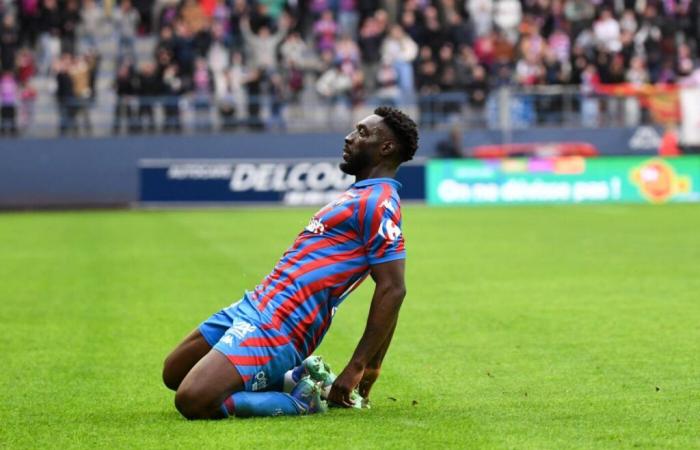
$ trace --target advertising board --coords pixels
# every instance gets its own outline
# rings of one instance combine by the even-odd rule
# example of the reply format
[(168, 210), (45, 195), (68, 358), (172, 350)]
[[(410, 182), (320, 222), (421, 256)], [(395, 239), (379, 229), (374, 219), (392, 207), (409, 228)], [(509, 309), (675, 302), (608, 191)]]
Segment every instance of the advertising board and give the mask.
[[(317, 159), (264, 160), (215, 160), (162, 159), (158, 160), (143, 160), (139, 162), (140, 199), (141, 203), (279, 203), (287, 205), (313, 205), (324, 204), (334, 199), (352, 184), (354, 177), (343, 173), (339, 168), (337, 160)], [(399, 193), (403, 200), (423, 200), (425, 196), (425, 166), (420, 163), (403, 165), (395, 178), (403, 185)]]
[(591, 158), (569, 157), (542, 159), (464, 160), (435, 160), (428, 163), (427, 170), (427, 199), (429, 204), (438, 205), (514, 204), (579, 203), (598, 203), (621, 202), (644, 203), (691, 202), (700, 201), (700, 157), (688, 157), (674, 158), (624, 157)]

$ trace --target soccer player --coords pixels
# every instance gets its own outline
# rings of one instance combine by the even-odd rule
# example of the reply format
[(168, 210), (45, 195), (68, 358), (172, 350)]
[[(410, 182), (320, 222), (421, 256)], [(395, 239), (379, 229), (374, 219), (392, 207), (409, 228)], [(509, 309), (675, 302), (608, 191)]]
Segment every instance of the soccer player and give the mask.
[(366, 399), (379, 375), (383, 359), (390, 344), (406, 289), (404, 280), (405, 252), (399, 196), (396, 191), (401, 187), (394, 177), (401, 163), (412, 159), (417, 148), (418, 135), (415, 122), (396, 108), (381, 107), (359, 122), (351, 133), (346, 136), (340, 169), (356, 178), (356, 182), (334, 201), (319, 210), (266, 278), (252, 291), (246, 291), (241, 300), (213, 315), (182, 341), (165, 360), (163, 374), (165, 385), (175, 391), (175, 406), (187, 419), (217, 419), (232, 416), (253, 416), (307, 414), (323, 409), (324, 403), (318, 399), (319, 384), (305, 376), (289, 394), (282, 392), (286, 373), (295, 367), (309, 369), (306, 359), (320, 343), (331, 323), (335, 309), (369, 274), (376, 283), (365, 329), (348, 364), (334, 380), (327, 396), (329, 402), (344, 407), (356, 406), (354, 390)]

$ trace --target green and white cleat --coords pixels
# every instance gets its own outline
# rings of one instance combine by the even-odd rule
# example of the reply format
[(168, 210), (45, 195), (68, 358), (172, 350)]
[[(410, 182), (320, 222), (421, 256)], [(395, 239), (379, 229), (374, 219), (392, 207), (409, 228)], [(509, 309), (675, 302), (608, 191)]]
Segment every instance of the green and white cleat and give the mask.
[(302, 363), (302, 366), (305, 373), (315, 381), (321, 383), (322, 395), (325, 399), (331, 387), (337, 376), (332, 371), (329, 365), (325, 362), (321, 356), (314, 356), (307, 357)]
[(315, 381), (308, 376), (301, 378), (289, 395), (294, 399), (302, 415), (321, 413), (327, 412), (328, 408), (327, 402), (321, 398), (321, 394), (320, 383)]
[[(320, 355), (312, 355), (303, 360), (300, 366), (288, 371), (285, 375), (284, 380), (284, 392), (290, 392), (296, 389), (296, 387), (303, 379), (307, 377), (319, 386), (321, 399), (327, 400), (329, 394), (334, 381), (337, 377), (329, 366)], [(356, 389), (351, 394), (351, 400), (355, 409), (369, 408), (369, 403), (359, 395)]]
[(350, 399), (353, 404), (353, 408), (358, 409), (369, 409), (370, 407), (369, 401), (365, 399), (358, 393), (357, 389), (354, 389), (350, 395)]

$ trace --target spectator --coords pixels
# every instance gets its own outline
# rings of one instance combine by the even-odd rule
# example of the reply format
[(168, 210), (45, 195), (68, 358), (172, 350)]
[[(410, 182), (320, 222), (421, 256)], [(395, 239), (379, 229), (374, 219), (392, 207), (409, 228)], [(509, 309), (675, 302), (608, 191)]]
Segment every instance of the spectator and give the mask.
[(0, 79), (0, 136), (7, 135), (16, 136), (18, 132), (16, 116), (17, 116), (17, 107), (19, 98), (19, 94), (17, 82), (12, 72), (7, 69), (3, 69)]
[(594, 64), (589, 63), (585, 67), (581, 75), (581, 91), (582, 95), (581, 106), (581, 120), (584, 127), (592, 128), (599, 126), (599, 102), (595, 92), (600, 84), (600, 77)]
[(267, 124), (267, 130), (286, 131), (286, 124), (284, 116), (284, 112), (288, 96), (287, 87), (282, 77), (279, 73), (273, 73), (270, 78), (271, 101), (270, 102), (270, 115)]
[[(631, 59), (630, 66), (626, 74), (626, 79), (629, 84), (640, 87), (650, 81), (650, 76), (643, 57), (639, 56), (636, 56)], [(641, 110), (639, 102), (636, 96), (628, 96), (625, 100), (625, 126), (634, 126), (638, 125), (641, 119)]]
[(164, 25), (160, 30), (158, 38), (158, 42), (156, 46), (155, 53), (157, 55), (162, 51), (168, 52), (169, 54), (173, 55), (175, 51), (175, 39), (173, 29), (170, 25)]
[(453, 45), (455, 47), (469, 46), (473, 45), (474, 39), (474, 35), (473, 31), (469, 25), (469, 22), (463, 20), (458, 13), (453, 12), (448, 15), (447, 22), (448, 20), (448, 32), (449, 40)]
[(120, 59), (128, 56), (133, 57), (135, 54), (135, 41), (138, 24), (140, 19), (139, 14), (136, 9), (132, 6), (131, 0), (121, 0), (119, 7), (112, 13), (112, 18), (118, 42)]
[(352, 79), (348, 71), (342, 69), (342, 64), (338, 62), (334, 64), (324, 72), (321, 75), (317, 81), (316, 86), (317, 91), (326, 102), (331, 105), (335, 105), (339, 101), (343, 102), (346, 100), (352, 85)]
[(564, 17), (571, 23), (572, 29), (572, 35), (575, 36), (579, 35), (582, 30), (590, 26), (595, 15), (595, 7), (593, 3), (588, 0), (569, 0), (565, 2), (564, 9)]
[(511, 42), (515, 42), (518, 37), (518, 27), (520, 24), (523, 16), (522, 13), (521, 4), (519, 0), (496, 0), (494, 11), (494, 22), (505, 34)]
[(332, 50), (334, 46), (337, 32), (338, 32), (338, 27), (333, 17), (333, 13), (329, 10), (324, 10), (321, 16), (314, 24), (313, 30), (316, 43), (316, 47), (319, 52), (322, 52), (326, 50)]
[(222, 73), (222, 77), (215, 80), (215, 91), (218, 102), (218, 107), (219, 115), (222, 125), (222, 129), (228, 131), (234, 130), (238, 125), (237, 110), (243, 96), (244, 71), (241, 52), (234, 52), (231, 56), (231, 63)]
[(596, 40), (599, 46), (610, 52), (617, 52), (621, 50), (620, 33), (620, 26), (618, 22), (614, 17), (610, 9), (606, 8), (602, 10), (599, 18), (595, 23), (593, 29)]
[(93, 0), (83, 0), (82, 8), (80, 13), (81, 19), (78, 30), (78, 34), (82, 49), (80, 50), (89, 50), (96, 49), (98, 44), (98, 37), (103, 34), (102, 30), (106, 19), (102, 8)]
[(37, 93), (36, 89), (32, 86), (28, 80), (26, 81), (20, 81), (20, 104), (18, 122), (18, 128), (25, 131), (29, 126), (33, 124), (34, 116), (34, 102), (36, 101)]
[(153, 25), (153, 6), (154, 0), (134, 0), (133, 5), (138, 14), (139, 20), (139, 29), (141, 34), (147, 34), (151, 32)]
[(414, 80), (412, 64), (416, 57), (418, 52), (417, 44), (404, 32), (400, 25), (392, 26), (389, 34), (382, 44), (381, 53), (383, 62), (393, 66), (398, 76), (398, 84), (401, 91), (401, 94), (410, 98), (414, 92)]
[(675, 70), (679, 77), (686, 77), (691, 75), (695, 69), (696, 65), (696, 58), (693, 57), (692, 52), (690, 46), (686, 43), (682, 43), (678, 48), (677, 55), (675, 59)]
[(224, 73), (230, 61), (229, 50), (224, 42), (225, 37), (223, 27), (219, 24), (215, 24), (213, 28), (214, 32), (214, 41), (209, 49), (207, 57), (208, 66), (213, 78), (214, 86), (221, 85), (223, 82)]
[(174, 62), (170, 62), (164, 69), (162, 74), (163, 98), (164, 122), (163, 131), (168, 132), (178, 132), (182, 131), (181, 115), (180, 108), (180, 97), (186, 90), (185, 82), (180, 72), (178, 64)]
[(478, 111), (482, 110), (486, 102), (488, 96), (489, 88), (486, 76), (486, 71), (483, 66), (477, 65), (473, 67), (470, 79), (466, 85), (467, 92), (470, 106), (474, 107)]
[(13, 71), (15, 67), (15, 60), (19, 42), (19, 35), (15, 20), (14, 15), (7, 13), (2, 17), (2, 21), (0, 27), (0, 70), (7, 71)]
[(381, 46), (385, 36), (386, 30), (386, 14), (382, 11), (378, 11), (375, 15), (367, 18), (364, 22), (360, 29), (358, 45), (361, 51), (362, 69), (368, 82), (368, 88), (374, 91), (376, 76), (381, 58)]
[(251, 30), (249, 18), (243, 17), (241, 24), (241, 30), (245, 41), (249, 66), (256, 69), (261, 69), (260, 76), (264, 77), (266, 72), (273, 72), (277, 70), (277, 65), (276, 50), (277, 46), (283, 39), (289, 27), (289, 20), (285, 15), (280, 19), (279, 28), (273, 35), (267, 26), (262, 26), (259, 30), (257, 34)]
[(424, 40), (419, 44), (424, 45), (430, 45), (435, 53), (437, 53), (439, 48), (448, 38), (448, 30), (441, 25), (439, 20), (437, 8), (428, 5), (423, 12), (423, 22), (424, 24), (423, 29), (420, 34)]
[(79, 118), (82, 118), (83, 128), (86, 135), (92, 134), (92, 127), (89, 108), (92, 95), (91, 82), (90, 84), (91, 72), (95, 69), (90, 64), (90, 60), (82, 55), (74, 58), (70, 67), (69, 72), (71, 78), (74, 98), (72, 107), (76, 133), (80, 132)]
[(477, 37), (482, 37), (491, 33), (493, 24), (492, 22), (493, 6), (493, 0), (468, 0), (468, 9), (469, 15), (474, 24)]
[(21, 45), (31, 47), (33, 48), (36, 42), (39, 30), (41, 10), (40, 0), (20, 0), (17, 2), (18, 6), (19, 30), (20, 35), (19, 38)]
[(67, 0), (65, 4), (65, 8), (62, 12), (61, 23), (61, 46), (63, 52), (76, 53), (76, 42), (77, 30), (81, 19), (80, 10), (80, 6), (77, 0)]
[(161, 80), (157, 72), (157, 68), (155, 63), (149, 61), (142, 65), (138, 75), (138, 90), (139, 100), (138, 119), (139, 129), (151, 133), (155, 132), (157, 128), (154, 111), (162, 90)]
[(39, 73), (45, 75), (49, 73), (52, 63), (57, 60), (61, 50), (60, 31), (61, 33), (61, 15), (58, 7), (57, 0), (43, 0), (39, 20)]
[(436, 146), (436, 155), (438, 158), (451, 159), (457, 159), (465, 157), (463, 146), (463, 137), (460, 125), (453, 125), (450, 130), (448, 137), (439, 141)]
[(64, 53), (60, 57), (54, 64), (54, 70), (56, 78), (56, 90), (55, 94), (59, 111), (59, 131), (61, 135), (75, 132), (74, 117), (74, 110), (73, 106), (74, 102), (73, 83), (70, 74), (70, 67), (72, 62), (72, 58), (70, 54)]
[(281, 61), (284, 67), (290, 68), (293, 64), (297, 68), (306, 68), (312, 66), (312, 60), (315, 59), (313, 51), (306, 43), (298, 32), (294, 31), (289, 34), (284, 40), (279, 49), (281, 57)]
[(335, 43), (335, 60), (342, 62), (349, 62), (357, 66), (360, 62), (360, 52), (356, 42), (351, 39), (349, 35), (344, 35)]
[(195, 131), (206, 132), (211, 131), (211, 119), (210, 115), (211, 111), (212, 97), (214, 90), (214, 83), (213, 76), (207, 65), (206, 59), (200, 57), (195, 62), (195, 68), (192, 82), (193, 88), (192, 97), (195, 114)]
[(401, 92), (398, 82), (399, 76), (394, 65), (390, 64), (388, 61), (384, 61), (380, 67), (377, 74), (377, 88), (376, 95), (379, 103), (384, 105), (393, 106), (397, 106), (399, 103)]
[(180, 20), (175, 23), (175, 35), (173, 39), (173, 58), (178, 67), (179, 74), (184, 77), (190, 76), (193, 72), (194, 68), (194, 62), (197, 56), (195, 45), (195, 38), (193, 30), (185, 21)]
[(262, 100), (262, 86), (265, 75), (263, 69), (258, 67), (252, 70), (245, 78), (244, 84), (247, 96), (247, 104), (248, 116), (247, 123), (250, 130), (257, 131), (262, 131), (264, 128), (264, 124), (261, 118)]
[(137, 130), (137, 121), (134, 112), (134, 107), (136, 91), (135, 77), (132, 59), (126, 57), (120, 64), (117, 70), (116, 79), (114, 84), (117, 98), (113, 117), (112, 134), (119, 134), (122, 130), (123, 125), (126, 131), (132, 132)]
[(351, 39), (356, 41), (359, 21), (360, 17), (357, 8), (357, 0), (338, 0), (339, 4), (338, 9), (338, 17), (339, 35), (348, 35)]

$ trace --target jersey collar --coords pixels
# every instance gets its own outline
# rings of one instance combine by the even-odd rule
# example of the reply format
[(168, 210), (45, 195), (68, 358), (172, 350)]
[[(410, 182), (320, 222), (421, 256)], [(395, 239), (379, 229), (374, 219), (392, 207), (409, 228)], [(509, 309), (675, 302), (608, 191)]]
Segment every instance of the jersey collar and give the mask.
[(369, 186), (378, 184), (387, 183), (392, 185), (396, 190), (401, 189), (402, 184), (396, 180), (392, 178), (372, 178), (364, 180), (355, 183), (350, 187), (356, 188)]

